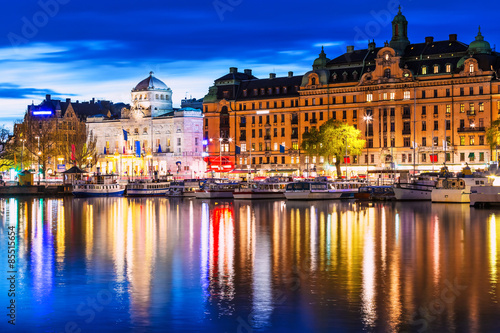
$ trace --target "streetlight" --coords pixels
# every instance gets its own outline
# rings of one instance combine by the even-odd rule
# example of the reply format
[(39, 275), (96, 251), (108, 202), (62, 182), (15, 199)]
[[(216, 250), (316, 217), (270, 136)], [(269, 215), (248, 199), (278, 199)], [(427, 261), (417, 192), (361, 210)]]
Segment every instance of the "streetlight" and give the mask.
[(372, 117), (370, 114), (366, 114), (363, 118), (366, 123), (365, 133), (366, 145), (366, 180), (368, 184), (368, 182), (368, 160), (368, 126), (370, 122), (371, 120), (372, 122)]
[(38, 136), (34, 137), (38, 140), (38, 149), (37, 156), (38, 154), (37, 166), (37, 170), (38, 182), (38, 186), (40, 183), (40, 176), (39, 172), (40, 160), (40, 154), (41, 156), (40, 147), (40, 137)]
[(27, 139), (21, 139), (22, 145), (22, 149), (21, 164), (21, 170), (22, 172), (24, 168), (23, 164), (24, 150), (24, 144), (26, 140)]

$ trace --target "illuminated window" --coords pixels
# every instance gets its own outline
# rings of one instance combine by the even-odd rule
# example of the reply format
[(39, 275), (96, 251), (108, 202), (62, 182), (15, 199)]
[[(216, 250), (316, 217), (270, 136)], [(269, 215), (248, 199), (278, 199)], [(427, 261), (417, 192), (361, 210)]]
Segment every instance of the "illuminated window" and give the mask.
[(475, 108), (474, 107), (474, 103), (469, 103), (469, 108), (472, 114), (473, 112), (474, 114)]
[(292, 149), (297, 150), (298, 150), (299, 146), (298, 147), (298, 142), (294, 141), (296, 142), (292, 142)]
[(479, 112), (484, 112), (484, 102), (480, 102), (479, 105)]
[(422, 76), (423, 75), (427, 74), (427, 67), (426, 66), (422, 66), (422, 70), (421, 68), (422, 72)]
[(366, 99), (367, 102), (371, 102), (373, 101), (373, 97), (372, 93), (368, 93)]
[(449, 73), (451, 72), (451, 64), (446, 64), (446, 72)]
[(410, 91), (404, 91), (404, 98), (405, 100), (410, 99)]
[(465, 136), (460, 136), (460, 145), (463, 146), (465, 145)]
[(469, 145), (474, 145), (475, 143), (475, 136), (469, 136)]
[(465, 106), (462, 102), (460, 105), (460, 112), (463, 113), (465, 112)]
[(446, 114), (450, 114), (451, 112), (451, 105), (447, 104), (446, 107)]
[(274, 143), (274, 149), (275, 151), (278, 150), (278, 143)]
[(294, 158), (292, 155), (291, 160), (291, 164), (294, 164)]
[(472, 62), (469, 66), (469, 72), (472, 73), (474, 72), (474, 66)]
[(383, 93), (383, 99), (386, 100), (387, 100), (387, 93)]
[(395, 92), (391, 92), (390, 95), (390, 100), (394, 100), (395, 98)]
[(438, 73), (439, 71), (439, 66), (438, 65), (434, 65), (433, 70), (434, 68), (434, 73)]

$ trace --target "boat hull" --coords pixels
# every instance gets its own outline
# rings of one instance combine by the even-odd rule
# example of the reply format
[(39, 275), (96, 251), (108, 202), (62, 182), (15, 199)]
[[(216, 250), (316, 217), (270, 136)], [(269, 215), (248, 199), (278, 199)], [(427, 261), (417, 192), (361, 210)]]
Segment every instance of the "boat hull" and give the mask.
[(285, 199), (285, 197), (284, 192), (274, 192), (268, 191), (270, 192), (258, 191), (240, 191), (238, 192), (234, 192), (233, 195), (234, 199), (254, 200), (263, 199)]
[(145, 196), (143, 197), (154, 196), (165, 196), (168, 192), (168, 188), (164, 188), (166, 189), (142, 189), (144, 190), (135, 189), (131, 190), (129, 189), (128, 188), (126, 192), (127, 196), (140, 197)]
[(431, 194), (431, 198), (432, 202), (439, 203), (470, 203), (470, 193), (463, 189), (434, 189)]
[(73, 196), (82, 198), (83, 197), (104, 197), (119, 196), (123, 196), (125, 191), (124, 189), (120, 189), (120, 190), (98, 191), (100, 190), (84, 190), (78, 191), (80, 190), (74, 190), (73, 192)]
[(422, 201), (426, 201), (431, 200), (431, 198), (432, 190), (426, 190), (415, 188), (410, 188), (394, 187), (394, 191), (395, 199), (400, 201), (409, 200), (413, 201), (417, 201), (421, 200)]
[(472, 187), (470, 197), (470, 206), (476, 206), (474, 207), (483, 206), (500, 206), (500, 186), (489, 186), (487, 187)]
[(199, 199), (212, 199), (225, 198), (225, 199), (229, 198), (233, 198), (233, 191), (199, 191), (195, 193), (196, 198)]
[(342, 192), (321, 192), (301, 191), (298, 191), (294, 192), (285, 192), (285, 196), (287, 200), (325, 200), (340, 199), (342, 195)]

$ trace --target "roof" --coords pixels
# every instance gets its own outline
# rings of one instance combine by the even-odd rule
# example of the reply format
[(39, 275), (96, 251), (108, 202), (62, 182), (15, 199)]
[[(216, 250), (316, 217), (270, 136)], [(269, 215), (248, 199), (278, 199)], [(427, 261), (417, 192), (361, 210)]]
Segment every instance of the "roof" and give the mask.
[(145, 91), (154, 89), (155, 90), (165, 90), (169, 89), (167, 85), (162, 81), (153, 76), (154, 72), (150, 72), (150, 76), (138, 83), (133, 90), (134, 91)]

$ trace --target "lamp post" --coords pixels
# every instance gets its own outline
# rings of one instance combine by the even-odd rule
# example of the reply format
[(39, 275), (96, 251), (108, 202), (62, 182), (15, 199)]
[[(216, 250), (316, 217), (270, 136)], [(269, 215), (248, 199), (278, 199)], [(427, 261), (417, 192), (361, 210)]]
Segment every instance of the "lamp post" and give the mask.
[(24, 144), (26, 140), (25, 139), (21, 139), (22, 145), (21, 163), (21, 171), (23, 171), (24, 167), (23, 163), (24, 153)]
[(40, 150), (40, 137), (38, 136), (34, 137), (38, 140), (38, 149), (37, 153), (38, 157), (37, 164), (37, 169), (36, 169), (38, 180), (38, 186), (40, 183), (40, 172), (39, 174), (40, 158), (41, 153)]
[(363, 118), (366, 123), (365, 133), (366, 145), (366, 178), (367, 184), (369, 179), (368, 176), (368, 167), (369, 169), (368, 161), (369, 157), (368, 156), (368, 128), (369, 124), (372, 119), (372, 115), (368, 114), (363, 117)]

